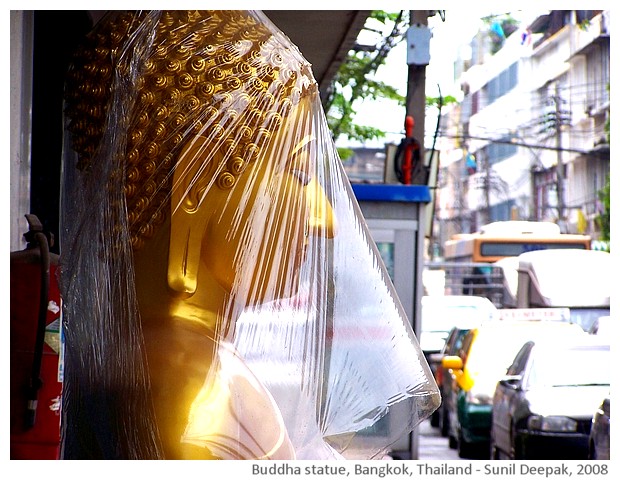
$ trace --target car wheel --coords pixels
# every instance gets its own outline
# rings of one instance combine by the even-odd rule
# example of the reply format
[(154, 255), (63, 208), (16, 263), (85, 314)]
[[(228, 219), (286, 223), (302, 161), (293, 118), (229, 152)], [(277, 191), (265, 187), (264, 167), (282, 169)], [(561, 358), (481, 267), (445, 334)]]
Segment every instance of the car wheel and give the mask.
[(522, 453), (519, 440), (513, 431), (513, 432), (511, 436), (510, 455), (511, 460), (519, 460), (523, 459), (524, 455)]
[(489, 449), (490, 456), (488, 457), (492, 460), (502, 460), (506, 458), (508, 456), (498, 448), (494, 438), (493, 439), (493, 435), (491, 435), (491, 441)]
[(439, 427), (440, 423), (440, 421), (439, 408), (432, 413), (430, 420), (430, 425), (433, 427)]
[(591, 460), (597, 460), (598, 458), (598, 457), (595, 446), (592, 442), (590, 443), (588, 459)]
[(495, 442), (492, 436), (491, 435), (490, 444), (490, 459), (493, 460), (499, 460), (500, 458), (500, 454)]
[(473, 458), (473, 452), (474, 448), (471, 444), (465, 441), (461, 433), (459, 433), (457, 445), (457, 450), (460, 458)]
[(449, 416), (446, 408), (442, 410), (441, 421), (441, 433), (442, 437), (448, 437), (450, 429)]

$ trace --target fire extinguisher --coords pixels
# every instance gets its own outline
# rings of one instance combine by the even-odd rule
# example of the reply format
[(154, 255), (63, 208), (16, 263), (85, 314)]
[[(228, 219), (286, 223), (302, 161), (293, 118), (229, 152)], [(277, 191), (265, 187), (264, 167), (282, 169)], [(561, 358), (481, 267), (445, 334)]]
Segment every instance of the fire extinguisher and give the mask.
[(10, 435), (10, 459), (58, 459), (60, 444), (60, 404), (62, 383), (59, 370), (60, 342), (61, 303), (56, 274), (58, 255), (51, 253), (49, 249), (53, 244), (53, 236), (43, 230), (42, 224), (36, 216), (29, 214), (26, 218), (30, 229), (24, 236), (27, 242), (26, 250), (10, 252), (10, 385)]
[(414, 176), (414, 172), (420, 168), (420, 144), (413, 136), (414, 120), (412, 116), (407, 116), (405, 122), (405, 136), (398, 146), (395, 154), (394, 169), (398, 180), (405, 185), (410, 185)]

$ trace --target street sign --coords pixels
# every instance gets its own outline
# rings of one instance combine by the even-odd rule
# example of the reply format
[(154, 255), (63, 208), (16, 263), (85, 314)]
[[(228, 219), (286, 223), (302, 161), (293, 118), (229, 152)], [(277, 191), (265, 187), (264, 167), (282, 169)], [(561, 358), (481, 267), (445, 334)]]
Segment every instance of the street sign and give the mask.
[(569, 308), (516, 308), (514, 309), (502, 309), (498, 310), (500, 320), (539, 320), (562, 321), (570, 321), (570, 312)]

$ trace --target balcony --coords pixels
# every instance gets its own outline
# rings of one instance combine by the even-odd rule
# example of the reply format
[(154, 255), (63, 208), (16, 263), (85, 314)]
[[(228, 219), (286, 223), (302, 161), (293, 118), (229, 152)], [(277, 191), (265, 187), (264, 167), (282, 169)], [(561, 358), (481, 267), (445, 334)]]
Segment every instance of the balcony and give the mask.
[(578, 55), (587, 55), (590, 49), (598, 43), (604, 41), (609, 42), (610, 28), (609, 12), (603, 12), (593, 17), (584, 27), (576, 26), (571, 31), (573, 50), (573, 56)]

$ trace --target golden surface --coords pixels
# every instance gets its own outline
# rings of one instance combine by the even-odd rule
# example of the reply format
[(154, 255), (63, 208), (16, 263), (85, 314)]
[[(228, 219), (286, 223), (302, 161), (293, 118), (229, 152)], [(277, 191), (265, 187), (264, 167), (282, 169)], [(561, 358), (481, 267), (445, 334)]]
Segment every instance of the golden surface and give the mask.
[[(331, 238), (335, 233), (335, 219), (328, 200), (314, 173), (321, 169), (312, 119), (316, 112), (318, 92), (308, 66), (297, 50), (251, 15), (241, 11), (186, 12), (176, 11), (157, 15), (122, 13), (105, 18), (90, 35), (88, 44), (78, 53), (67, 83), (67, 113), (74, 148), (79, 155), (78, 169), (88, 176), (101, 161), (112, 161), (110, 181), (122, 183), (125, 198), (110, 200), (126, 202), (128, 229), (134, 251), (135, 284), (157, 425), (165, 458), (291, 458), (295, 455), (275, 403), (229, 347), (238, 313), (246, 306), (296, 294), (299, 268), (306, 257), (310, 235)], [(124, 219), (110, 219), (123, 229)]]
[[(125, 162), (125, 188), (134, 247), (139, 247), (145, 237), (152, 235), (151, 227), (162, 223), (161, 207), (170, 189), (170, 172), (174, 165), (170, 157), (189, 138), (200, 134), (210, 142), (209, 147), (223, 152), (223, 163), (218, 165), (216, 185), (223, 189), (231, 188), (248, 163), (253, 162), (302, 96), (315, 88), (308, 65), (301, 63), (301, 58), (282, 45), (268, 28), (243, 11), (220, 11), (198, 12), (176, 11), (166, 12), (155, 26), (153, 42), (144, 41), (136, 30), (151, 18), (140, 14), (125, 13), (100, 24), (90, 38), (90, 44), (78, 53), (68, 78), (66, 115), (71, 119), (69, 129), (73, 134), (73, 147), (80, 155), (79, 168), (88, 169), (102, 142), (107, 118), (104, 106), (110, 102), (136, 102), (128, 118), (114, 119), (127, 134), (127, 142), (120, 154)], [(134, 57), (122, 52), (129, 44), (142, 63), (136, 66), (129, 63)], [(115, 82), (115, 74), (122, 75)]]

